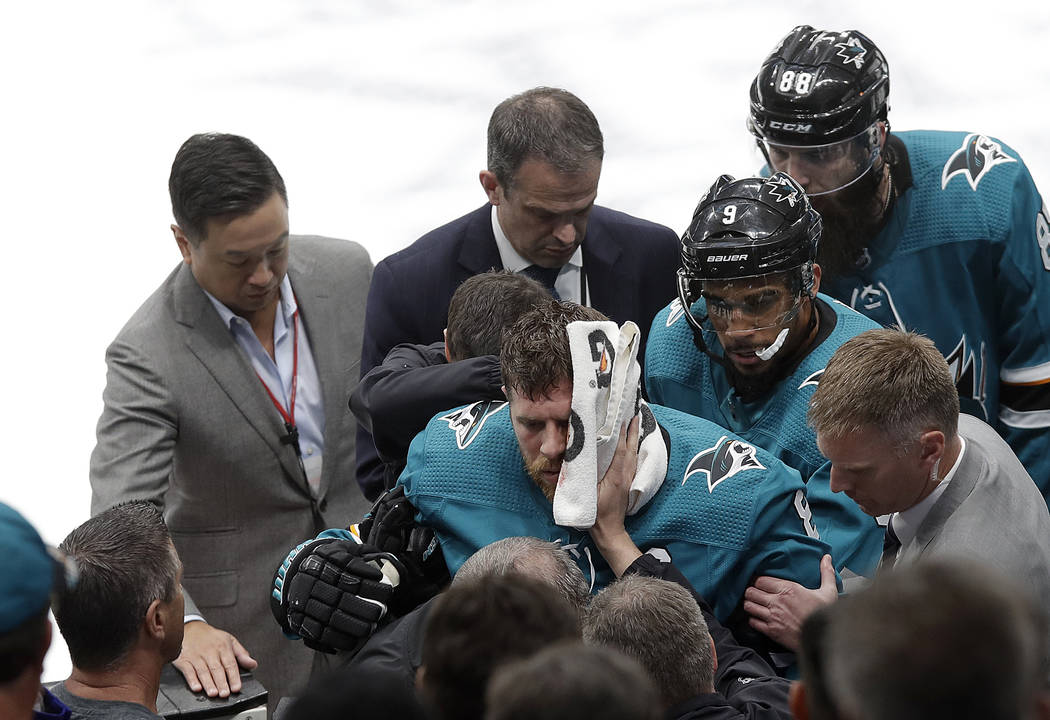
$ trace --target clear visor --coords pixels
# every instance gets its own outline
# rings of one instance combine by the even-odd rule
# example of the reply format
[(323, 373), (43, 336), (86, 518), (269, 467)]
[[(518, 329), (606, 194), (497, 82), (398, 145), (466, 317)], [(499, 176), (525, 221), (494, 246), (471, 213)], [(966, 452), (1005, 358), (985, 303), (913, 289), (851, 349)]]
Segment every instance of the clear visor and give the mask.
[(842, 189), (856, 182), (870, 170), (880, 152), (878, 123), (874, 123), (862, 132), (848, 139), (822, 145), (789, 145), (762, 140), (762, 148), (772, 171), (782, 171), (788, 174), (803, 186), (810, 197), (825, 195)]
[(792, 322), (801, 308), (801, 293), (797, 285), (798, 271), (784, 273), (719, 280), (691, 280), (691, 296), (703, 298), (703, 312), (706, 316), (701, 323), (703, 329), (720, 334), (736, 335), (781, 328)]

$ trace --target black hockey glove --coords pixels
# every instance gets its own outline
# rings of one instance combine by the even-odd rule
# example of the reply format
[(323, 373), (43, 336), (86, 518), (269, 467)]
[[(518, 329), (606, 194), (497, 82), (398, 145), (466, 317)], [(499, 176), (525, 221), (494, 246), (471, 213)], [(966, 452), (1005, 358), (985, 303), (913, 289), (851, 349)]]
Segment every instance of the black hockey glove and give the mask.
[(380, 496), (359, 526), (360, 537), (368, 544), (397, 557), (404, 568), (399, 589), (390, 604), (391, 613), (402, 615), (437, 594), (448, 584), (450, 577), (440, 545), (432, 530), (417, 523), (415, 519), (416, 509), (406, 498), (403, 486), (398, 486)]
[(302, 639), (309, 648), (330, 653), (342, 650), (356, 652), (371, 635), (387, 612), (387, 605), (399, 582), (403, 568), (394, 556), (353, 540), (321, 537), (301, 544), (291, 551), (275, 574), (271, 599), (271, 610), (278, 623), (289, 637)]

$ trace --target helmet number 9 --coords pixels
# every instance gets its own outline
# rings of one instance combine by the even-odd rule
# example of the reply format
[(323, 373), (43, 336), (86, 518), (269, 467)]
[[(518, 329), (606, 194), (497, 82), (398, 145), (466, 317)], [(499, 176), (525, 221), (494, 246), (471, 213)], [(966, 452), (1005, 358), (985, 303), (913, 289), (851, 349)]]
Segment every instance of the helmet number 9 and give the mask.
[(736, 221), (737, 210), (737, 206), (735, 205), (727, 205), (723, 210), (723, 217), (721, 221), (723, 224), (730, 225)]
[(813, 76), (810, 72), (796, 72), (792, 70), (785, 70), (782, 74), (779, 82), (778, 89), (781, 93), (786, 93), (793, 92), (799, 95), (804, 95), (810, 93)]

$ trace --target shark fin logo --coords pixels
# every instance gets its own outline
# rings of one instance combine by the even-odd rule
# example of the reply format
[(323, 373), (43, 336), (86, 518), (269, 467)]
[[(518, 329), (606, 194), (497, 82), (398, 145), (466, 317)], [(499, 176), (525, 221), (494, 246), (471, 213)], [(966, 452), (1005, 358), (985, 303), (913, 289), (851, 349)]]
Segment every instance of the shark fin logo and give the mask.
[(853, 64), (858, 70), (862, 68), (868, 51), (861, 43), (858, 38), (851, 36), (845, 42), (837, 43), (833, 46), (838, 50), (837, 57), (841, 58), (844, 65)]
[(800, 188), (791, 180), (786, 176), (782, 176), (777, 178), (772, 178), (763, 183), (762, 189), (772, 197), (776, 203), (787, 201), (790, 207), (794, 207), (796, 203), (800, 200)]
[(465, 449), (476, 439), (487, 419), (501, 410), (507, 405), (506, 401), (480, 401), (449, 414), (441, 417), (455, 433), (457, 446), (461, 450)]
[(1000, 144), (984, 135), (970, 134), (964, 140), (961, 147), (953, 153), (944, 167), (942, 175), (942, 189), (946, 188), (948, 182), (956, 175), (962, 175), (969, 183), (972, 189), (976, 191), (978, 184), (995, 165), (1016, 162), (1016, 158), (1008, 156), (1002, 149)]
[(721, 436), (714, 446), (697, 454), (690, 462), (683, 477), (683, 486), (691, 475), (702, 472), (706, 474), (709, 492), (712, 492), (717, 485), (736, 474), (744, 471), (766, 469), (758, 460), (756, 447), (739, 440), (728, 440), (728, 436)]
[(826, 368), (822, 368), (808, 376), (799, 386), (798, 389), (800, 390), (808, 386), (813, 386), (815, 387), (819, 385), (820, 378), (824, 373)]
[(666, 323), (666, 327), (670, 327), (679, 319), (684, 316), (684, 310), (680, 299), (676, 298), (671, 302)]

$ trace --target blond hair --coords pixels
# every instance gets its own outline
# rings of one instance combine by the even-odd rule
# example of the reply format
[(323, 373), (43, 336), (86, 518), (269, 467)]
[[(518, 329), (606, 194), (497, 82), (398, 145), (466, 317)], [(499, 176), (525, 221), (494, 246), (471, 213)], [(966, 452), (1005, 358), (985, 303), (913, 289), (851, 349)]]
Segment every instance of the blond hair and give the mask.
[(811, 400), (807, 417), (808, 423), (819, 435), (838, 439), (870, 426), (880, 431), (903, 453), (926, 430), (940, 430), (949, 441), (956, 435), (959, 411), (958, 394), (947, 362), (929, 339), (916, 333), (897, 329), (873, 329), (854, 337), (842, 344), (830, 359)]

